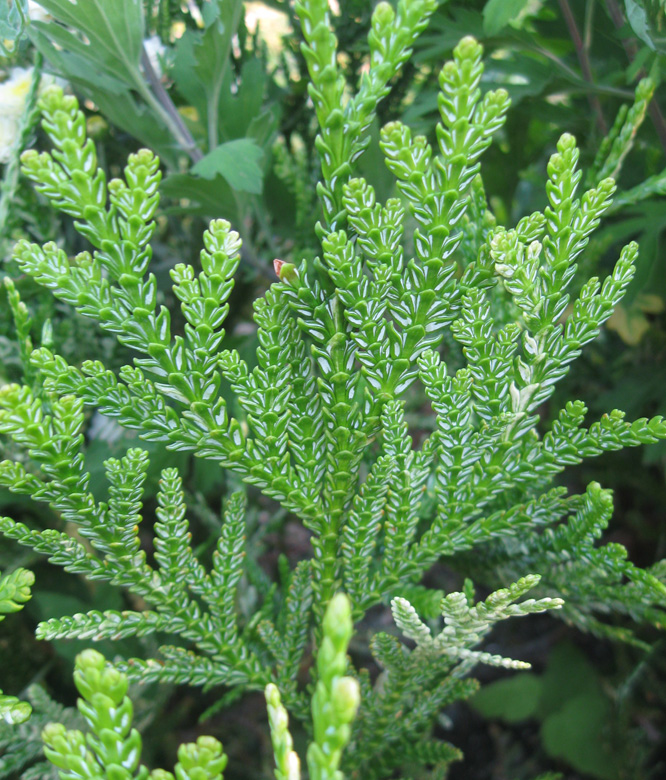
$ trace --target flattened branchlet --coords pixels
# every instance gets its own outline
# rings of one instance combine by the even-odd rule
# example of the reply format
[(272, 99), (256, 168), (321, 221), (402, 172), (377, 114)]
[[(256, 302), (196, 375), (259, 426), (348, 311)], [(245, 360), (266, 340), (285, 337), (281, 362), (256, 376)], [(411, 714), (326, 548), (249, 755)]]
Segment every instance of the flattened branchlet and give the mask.
[[(24, 153), (23, 171), (54, 207), (70, 215), (92, 249), (71, 259), (60, 245), (19, 242), (14, 255), (20, 269), (135, 352), (134, 360), (115, 374), (97, 360), (73, 365), (49, 348), (30, 353), (31, 382), (0, 388), (0, 431), (27, 452), (24, 461), (0, 463), (0, 485), (50, 505), (66, 522), (62, 529), (35, 530), (3, 517), (0, 531), (73, 573), (112, 584), (141, 598), (145, 610), (97, 611), (43, 620), (36, 632), (43, 639), (160, 636), (160, 657), (117, 660), (114, 671), (90, 653), (78, 662), (79, 690), (93, 673), (142, 680), (267, 690), (278, 777), (294, 780), (299, 772), (286, 714), (309, 725), (314, 737), (306, 758), (311, 778), (359, 777), (380, 780), (415, 762), (442, 768), (460, 756), (454, 746), (431, 740), (430, 727), (440, 709), (476, 690), (468, 675), (477, 662), (522, 669), (521, 663), (479, 647), (495, 621), (547, 610), (586, 631), (642, 644), (616, 617), (663, 626), (665, 590), (662, 565), (643, 570), (630, 562), (623, 547), (602, 541), (612, 513), (612, 494), (594, 482), (579, 496), (553, 484), (567, 466), (609, 451), (666, 439), (662, 418), (628, 422), (618, 410), (586, 425), (584, 402), (570, 401), (548, 429), (537, 413), (587, 344), (597, 336), (632, 280), (637, 245), (625, 246), (609, 276), (575, 285), (577, 261), (612, 200), (624, 146), (608, 142), (583, 187), (575, 139), (563, 134), (547, 166), (546, 209), (522, 218), (515, 227), (500, 227), (486, 205), (480, 158), (502, 127), (510, 103), (504, 90), (481, 92), (482, 48), (472, 38), (463, 39), (441, 71), (436, 145), (395, 121), (381, 129), (379, 146), (395, 183), (395, 195), (382, 203), (371, 185), (356, 175), (355, 162), (369, 144), (374, 111), (436, 5), (428, 0), (376, 6), (369, 38), (370, 67), (356, 94), (347, 98), (324, 0), (299, 1), (321, 157), (319, 258), (276, 261), (277, 280), (253, 306), (258, 345), (253, 364), (225, 346), (224, 326), (242, 242), (227, 220), (211, 221), (197, 268), (180, 262), (170, 272), (185, 324), (176, 334), (149, 267), (161, 179), (158, 159), (147, 149), (130, 156), (123, 178), (107, 182), (75, 98), (51, 87), (39, 101), (53, 151)], [(85, 407), (94, 408), (151, 442), (216, 462), (280, 505), (309, 531), (313, 554), (283, 572), (254, 616), (242, 607), (248, 565), (244, 493), (226, 496), (217, 547), (208, 562), (193, 551), (181, 477), (173, 467), (162, 472), (154, 518), (141, 505), (149, 457), (140, 447), (105, 463), (109, 499), (100, 502), (91, 492), (83, 436)], [(398, 633), (373, 635), (369, 648), (382, 672), (377, 684), (346, 655), (353, 624), (378, 605), (391, 608)], [(459, 568), (492, 593), (478, 601), (470, 578), (460, 593), (443, 594), (420, 584), (438, 560)], [(67, 770), (80, 738), (56, 726), (45, 733), (48, 758)], [(225, 760), (213, 742), (187, 748), (207, 773), (191, 777), (219, 777)], [(410, 398), (421, 398), (430, 419), (421, 431), (407, 412)], [(139, 539), (140, 524), (152, 526), (155, 554), (150, 562)], [(313, 668), (311, 691), (298, 678), (303, 663)], [(91, 725), (97, 715), (82, 705)], [(26, 333), (24, 311), (16, 323)]]

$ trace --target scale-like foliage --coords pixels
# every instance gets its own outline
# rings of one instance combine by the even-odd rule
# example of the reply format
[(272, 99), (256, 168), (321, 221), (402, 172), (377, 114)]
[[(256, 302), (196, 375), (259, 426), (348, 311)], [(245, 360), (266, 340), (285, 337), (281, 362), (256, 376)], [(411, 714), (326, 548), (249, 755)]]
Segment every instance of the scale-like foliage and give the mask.
[[(95, 650), (87, 650), (77, 655), (74, 678), (79, 693), (78, 708), (88, 732), (66, 726), (61, 720), (71, 721), (71, 715), (51, 706), (46, 708), (60, 720), (46, 724), (42, 732), (45, 757), (58, 769), (61, 780), (105, 780), (175, 780), (206, 780), (222, 780), (227, 758), (218, 740), (201, 735), (195, 743), (180, 745), (174, 773), (159, 769), (150, 772), (141, 762), (142, 737), (132, 725), (133, 705), (128, 694), (128, 676), (110, 664)], [(308, 764), (312, 780), (342, 780), (338, 768), (342, 751), (350, 736), (350, 723), (356, 714), (359, 698), (358, 682), (344, 675), (348, 644), (352, 633), (351, 608), (347, 598), (340, 593), (329, 604), (323, 623), (323, 640), (318, 656), (320, 677), (312, 698), (314, 737), (308, 749)], [(300, 760), (294, 750), (286, 711), (282, 705), (278, 688), (270, 682), (265, 691), (276, 764), (275, 780), (300, 780)]]
[[(482, 49), (466, 37), (441, 71), (437, 147), (396, 121), (381, 130), (380, 146), (397, 191), (383, 204), (369, 183), (354, 176), (354, 162), (367, 146), (374, 109), (435, 6), (430, 2), (379, 4), (373, 13), (369, 72), (356, 95), (345, 96), (324, 0), (298, 3), (317, 119), (322, 172), (321, 257), (295, 264), (276, 261), (277, 281), (253, 307), (258, 343), (255, 366), (224, 346), (224, 324), (242, 243), (227, 221), (214, 220), (205, 234), (199, 269), (180, 263), (170, 273), (186, 324), (176, 335), (149, 268), (158, 205), (159, 161), (146, 149), (131, 156), (122, 179), (107, 181), (75, 100), (53, 87), (40, 103), (54, 151), (23, 155), (24, 172), (55, 207), (72, 216), (91, 249), (71, 259), (60, 245), (19, 242), (14, 255), (22, 270), (134, 351), (133, 363), (114, 373), (97, 360), (74, 366), (44, 347), (29, 356), (33, 382), (0, 388), (0, 430), (26, 451), (25, 460), (0, 463), (0, 485), (50, 505), (66, 523), (61, 529), (34, 530), (3, 517), (0, 531), (74, 573), (110, 582), (141, 597), (145, 610), (97, 611), (44, 621), (38, 628), (40, 638), (113, 638), (158, 633), (173, 638), (157, 658), (121, 660), (117, 668), (139, 679), (254, 688), (267, 686), (279, 774), (291, 780), (296, 771), (282, 703), (298, 718), (308, 719), (307, 699), (297, 679), (314, 635), (313, 743), (307, 758), (311, 777), (336, 778), (356, 702), (344, 654), (351, 627), (335, 629), (324, 616), (338, 589), (346, 589), (357, 621), (372, 607), (392, 604), (397, 624), (418, 646), (411, 654), (394, 636), (376, 635), (371, 648), (384, 673), (373, 688), (365, 671), (358, 672), (363, 699), (349, 751), (342, 761), (354, 777), (383, 779), (413, 760), (431, 765), (441, 777), (456, 748), (428, 741), (428, 729), (439, 709), (475, 690), (466, 676), (476, 662), (517, 665), (476, 647), (495, 620), (553, 607), (581, 629), (637, 641), (620, 617), (664, 625), (666, 594), (662, 564), (645, 571), (628, 562), (624, 548), (601, 541), (611, 513), (611, 494), (594, 484), (577, 497), (552, 484), (565, 467), (612, 450), (666, 439), (663, 419), (629, 421), (617, 410), (586, 426), (584, 403), (570, 401), (545, 431), (537, 412), (586, 345), (597, 336), (631, 281), (638, 247), (628, 245), (608, 278), (573, 286), (579, 257), (612, 201), (614, 181), (600, 176), (619, 164), (630, 130), (621, 130), (583, 193), (574, 137), (563, 135), (548, 164), (547, 207), (510, 227), (497, 226), (488, 212), (480, 172), (480, 158), (504, 123), (509, 101), (503, 89), (482, 93)], [(84, 406), (94, 407), (147, 440), (217, 462), (293, 514), (311, 534), (312, 556), (286, 571), (250, 620), (236, 606), (244, 572), (258, 579), (244, 559), (244, 501), (239, 493), (227, 499), (217, 549), (208, 568), (192, 551), (180, 478), (174, 469), (163, 470), (153, 528), (155, 563), (150, 564), (139, 535), (148, 456), (138, 448), (107, 462), (108, 500), (99, 502), (90, 491), (83, 436)], [(462, 594), (436, 594), (419, 585), (428, 568), (441, 559), (497, 591), (475, 606), (470, 582)], [(423, 432), (407, 425), (406, 400), (420, 392), (432, 409), (432, 424)], [(445, 629), (435, 638), (416, 613), (445, 615)], [(75, 743), (54, 731), (50, 744), (53, 757), (66, 754)], [(512, 603), (531, 587), (538, 599)]]
[(19, 777), (23, 780), (58, 780), (57, 769), (44, 758), (41, 732), (48, 723), (58, 721), (68, 728), (80, 728), (83, 722), (75, 708), (66, 708), (52, 700), (43, 688), (37, 685), (30, 685), (26, 692), (26, 697), (32, 709), (29, 719), (17, 725), (0, 721), (0, 780), (14, 780)]
[[(150, 771), (140, 763), (142, 742), (139, 732), (132, 727), (133, 705), (127, 694), (128, 682), (127, 676), (107, 664), (103, 656), (94, 650), (86, 650), (77, 657), (74, 679), (81, 697), (78, 701), (78, 708), (90, 733), (86, 737), (80, 730), (68, 729), (61, 723), (50, 723), (43, 729), (44, 751), (47, 759), (58, 768), (61, 780), (75, 780), (79, 778), (125, 780), (174, 780), (174, 775), (164, 770)], [(221, 744), (213, 737), (199, 737), (197, 742), (180, 746), (175, 771), (177, 780), (223, 780), (222, 773), (227, 763), (227, 756), (223, 753)]]
[[(4, 619), (6, 614), (14, 613), (22, 609), (25, 604), (30, 598), (30, 589), (34, 582), (34, 575), (29, 570), (18, 568), (12, 572), (0, 577), (0, 623)], [(6, 695), (0, 689), (0, 719), (9, 724), (22, 723), (30, 717), (31, 707), (27, 702), (21, 701), (14, 696)]]

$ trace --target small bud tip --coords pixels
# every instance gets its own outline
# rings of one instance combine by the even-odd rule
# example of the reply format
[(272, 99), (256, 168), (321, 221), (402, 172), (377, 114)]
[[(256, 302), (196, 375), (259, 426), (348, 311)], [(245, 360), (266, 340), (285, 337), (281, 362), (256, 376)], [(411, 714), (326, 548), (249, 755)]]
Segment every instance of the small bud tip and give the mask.
[(295, 265), (276, 258), (273, 262), (274, 270), (281, 282), (289, 283), (298, 278), (298, 274)]

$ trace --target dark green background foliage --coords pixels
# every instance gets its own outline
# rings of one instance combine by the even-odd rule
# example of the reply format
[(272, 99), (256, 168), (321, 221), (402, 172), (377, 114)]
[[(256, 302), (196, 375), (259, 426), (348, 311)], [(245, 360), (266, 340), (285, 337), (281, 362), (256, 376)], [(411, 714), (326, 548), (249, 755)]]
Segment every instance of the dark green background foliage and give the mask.
[[(0, 38), (17, 40), (2, 66), (29, 65), (67, 79), (79, 99), (107, 179), (120, 176), (129, 153), (148, 146), (160, 156), (162, 181), (150, 262), (158, 301), (170, 312), (172, 332), (182, 333), (186, 321), (169, 275), (178, 262), (198, 266), (203, 232), (211, 219), (228, 219), (243, 241), (225, 326), (225, 343), (254, 369), (259, 336), (250, 304), (276, 281), (273, 258), (297, 265), (320, 254), (321, 225), (338, 225), (343, 184), (329, 188), (334, 206), (323, 210), (316, 191), (322, 168), (315, 148), (331, 141), (314, 120), (302, 31), (291, 2), (277, 0), (265, 4), (284, 13), (292, 25), (276, 52), (247, 27), (241, 0), (153, 0), (143, 3), (126, 0), (39, 0), (58, 21), (25, 24), (15, 3), (1, 3)], [(382, 202), (398, 193), (379, 148), (380, 127), (397, 118), (437, 146), (439, 73), (462, 37), (472, 35), (484, 46), (483, 92), (505, 88), (512, 106), (481, 163), (485, 191), (475, 184), (463, 248), (473, 256), (497, 222), (511, 227), (546, 204), (545, 169), (564, 131), (576, 137), (586, 190), (612, 175), (619, 185), (614, 201), (581, 257), (573, 294), (590, 277), (610, 274), (623, 244), (635, 239), (641, 247), (635, 275), (614, 315), (538, 412), (547, 427), (570, 398), (584, 399), (593, 420), (611, 408), (624, 409), (629, 420), (666, 414), (666, 199), (666, 22), (663, 3), (653, 0), (452, 0), (440, 4), (391, 77), (391, 91), (359, 116), (367, 135), (349, 153), (368, 147), (356, 167)], [(545, 614), (499, 626), (485, 650), (532, 662), (532, 671), (478, 671), (483, 688), (467, 703), (457, 703), (437, 718), (435, 736), (461, 749), (467, 759), (448, 770), (451, 780), (549, 777), (654, 780), (666, 774), (666, 674), (661, 626), (637, 626), (633, 643), (612, 642), (601, 633), (628, 637), (629, 620), (615, 615), (586, 635), (572, 625), (585, 623), (573, 610), (564, 624)], [(71, 302), (57, 300), (11, 257), (16, 240), (56, 241), (72, 256), (90, 247), (73, 223), (81, 215), (57, 212), (19, 171), (19, 152), (49, 147), (38, 124), (35, 88), (28, 101), (14, 157), (4, 166), (0, 211), (3, 275), (10, 279), (0, 312), (0, 380), (24, 382), (40, 395), (40, 382), (28, 356), (32, 345), (52, 349), (73, 365), (96, 359), (115, 372), (131, 361), (131, 348), (79, 315)], [(52, 719), (75, 725), (74, 701), (73, 658), (89, 642), (57, 638), (48, 644), (34, 639), (36, 622), (79, 613), (147, 609), (141, 595), (123, 593), (108, 583), (65, 573), (30, 550), (0, 539), (0, 571), (26, 566), (37, 576), (31, 602), (1, 625), (0, 668), (13, 670), (1, 680), (5, 694), (22, 695), (32, 682), (45, 685), (28, 689), (36, 713), (17, 735), (0, 725), (0, 778), (56, 777), (33, 753), (16, 757), (18, 741), (33, 744), (40, 726)], [(230, 684), (205, 691), (172, 684), (150, 684), (133, 691), (147, 765), (173, 765), (176, 743), (210, 733), (223, 739), (229, 758), (226, 780), (260, 780), (273, 770), (264, 701), (256, 691), (242, 696)], [(88, 408), (85, 412), (85, 468), (91, 475), (89, 490), (97, 502), (110, 500), (104, 462), (139, 446), (151, 456), (142, 497), (145, 518), (160, 511), (159, 477), (163, 468), (178, 468), (188, 511), (194, 552), (207, 566), (213, 559), (223, 503), (242, 486), (240, 476), (186, 451), (172, 452)], [(256, 486), (247, 488), (245, 563), (236, 601), (240, 622), (253, 641), (271, 648), (271, 630), (288, 634), (289, 604), (281, 594), (304, 585), (289, 569), (310, 556), (310, 531)], [(614, 489), (614, 514), (604, 539), (626, 546), (631, 563), (647, 568), (666, 557), (666, 441), (638, 450), (620, 450), (571, 467), (556, 483), (581, 494), (592, 480)], [(437, 617), (441, 595), (465, 587), (466, 576), (480, 582), (479, 599), (515, 576), (499, 552), (494, 576), (473, 550), (432, 566), (421, 585), (407, 585), (404, 594), (423, 617)], [(331, 21), (340, 46), (338, 94), (355, 93), (368, 62), (372, 2), (342, 0)], [(60, 512), (2, 488), (0, 512), (32, 528), (70, 531)], [(381, 670), (368, 651), (367, 638), (391, 625), (388, 608), (370, 598), (349, 652), (375, 679)], [(95, 645), (108, 658), (153, 658), (159, 642), (153, 637), (129, 634)], [(405, 399), (410, 434), (434, 426), (426, 391), (415, 385)], [(141, 41), (154, 33), (166, 45), (161, 75), (140, 62)], [(295, 674), (289, 705), (302, 713), (312, 659), (308, 650)], [(141, 548), (151, 566), (163, 553), (152, 532), (140, 530)], [(231, 417), (243, 414), (236, 386), (228, 381), (220, 390)], [(444, 337), (450, 374), (464, 362), (460, 346), (450, 335)], [(404, 767), (404, 778), (445, 777), (419, 768), (418, 755)], [(20, 447), (4, 436), (1, 457), (26, 461)], [(429, 491), (415, 522), (427, 529)], [(297, 747), (307, 740), (291, 714)], [(404, 232), (411, 237), (417, 223), (408, 215)], [(505, 301), (492, 299), (500, 322)], [(600, 515), (607, 499), (593, 494)], [(375, 657), (391, 656), (388, 644)]]

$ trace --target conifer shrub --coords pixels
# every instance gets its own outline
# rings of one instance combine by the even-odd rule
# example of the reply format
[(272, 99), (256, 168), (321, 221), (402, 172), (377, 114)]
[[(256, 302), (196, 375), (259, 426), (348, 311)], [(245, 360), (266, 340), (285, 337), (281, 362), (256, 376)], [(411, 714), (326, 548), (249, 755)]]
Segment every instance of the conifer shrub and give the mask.
[[(253, 304), (258, 343), (255, 364), (225, 346), (224, 326), (242, 243), (229, 221), (212, 220), (198, 265), (176, 264), (170, 274), (185, 324), (177, 333), (150, 268), (161, 175), (159, 158), (145, 148), (130, 156), (122, 178), (107, 179), (76, 98), (50, 86), (39, 102), (52, 151), (23, 153), (23, 171), (53, 207), (68, 215), (91, 248), (70, 258), (62, 244), (19, 241), (13, 255), (21, 270), (135, 354), (115, 373), (98, 360), (74, 364), (44, 345), (32, 350), (29, 319), (10, 284), (17, 329), (31, 372), (25, 383), (0, 388), (0, 430), (21, 453), (0, 463), (0, 486), (50, 506), (62, 521), (58, 528), (38, 529), (1, 517), (0, 532), (75, 575), (109, 584), (132, 596), (133, 609), (90, 611), (41, 621), (36, 634), (42, 640), (159, 637), (159, 656), (116, 658), (112, 667), (93, 649), (80, 654), (74, 675), (89, 736), (60, 724), (44, 728), (45, 754), (64, 778), (172, 778), (140, 764), (141, 737), (132, 729), (127, 680), (266, 691), (278, 779), (300, 776), (286, 713), (312, 734), (306, 760), (310, 777), (379, 780), (423, 766), (440, 778), (461, 752), (430, 734), (441, 709), (477, 690), (470, 673), (480, 663), (519, 670), (527, 664), (483, 649), (483, 641), (497, 621), (547, 611), (584, 631), (644, 646), (630, 624), (662, 626), (666, 593), (664, 562), (645, 570), (631, 563), (623, 546), (602, 540), (612, 514), (612, 493), (593, 482), (578, 496), (556, 483), (566, 467), (605, 452), (666, 439), (666, 424), (660, 417), (628, 421), (618, 409), (589, 422), (583, 401), (569, 400), (548, 428), (538, 414), (585, 345), (597, 337), (632, 279), (638, 246), (624, 247), (610, 276), (575, 284), (578, 259), (613, 198), (614, 180), (592, 175), (584, 192), (576, 142), (565, 133), (549, 161), (545, 186), (549, 206), (509, 227), (498, 225), (487, 206), (479, 163), (510, 108), (505, 90), (481, 91), (482, 49), (472, 37), (463, 39), (441, 71), (436, 146), (398, 121), (382, 127), (379, 144), (396, 193), (383, 203), (354, 167), (368, 145), (375, 111), (435, 7), (434, 0), (378, 4), (372, 16), (369, 71), (351, 97), (345, 91), (325, 2), (304, 0), (298, 4), (319, 136), (321, 220), (316, 229), (322, 251), (314, 261), (275, 262), (276, 282)], [(284, 509), (308, 530), (313, 554), (282, 571), (254, 615), (242, 607), (247, 578), (245, 492), (227, 495), (216, 548), (211, 557), (194, 553), (179, 470), (162, 470), (154, 517), (141, 503), (150, 459), (141, 447), (105, 461), (108, 497), (101, 501), (91, 492), (84, 436), (86, 408), (95, 409), (150, 442), (217, 463)], [(178, 780), (221, 778), (227, 761), (217, 740), (204, 738), (179, 750)], [(353, 627), (378, 607), (390, 608), (396, 629), (370, 638), (371, 667), (346, 653)], [(462, 573), (459, 593), (427, 588), (423, 577), (438, 562)], [(420, 430), (408, 412), (417, 398), (428, 421)], [(148, 556), (139, 531), (147, 527), (155, 552)], [(613, 170), (608, 159), (594, 170)], [(310, 685), (299, 673), (309, 667)]]

